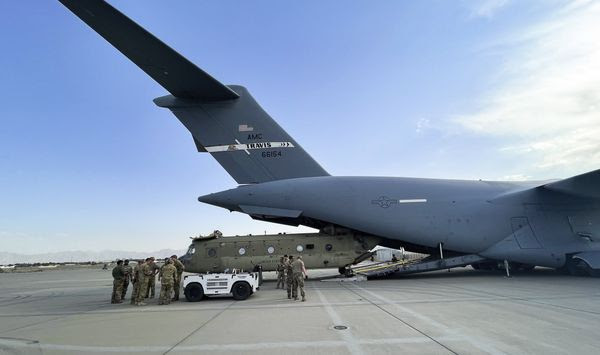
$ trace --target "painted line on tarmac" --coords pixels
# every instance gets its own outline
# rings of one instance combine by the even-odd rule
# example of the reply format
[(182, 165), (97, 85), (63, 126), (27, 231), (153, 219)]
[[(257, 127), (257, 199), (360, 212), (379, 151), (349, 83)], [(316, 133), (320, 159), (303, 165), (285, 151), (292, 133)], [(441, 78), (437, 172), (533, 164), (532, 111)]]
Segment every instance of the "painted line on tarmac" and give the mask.
[(100, 279), (80, 279), (82, 280), (75, 279), (55, 280), (41, 280), (28, 282), (29, 284), (52, 283), (64, 283), (71, 282), (75, 283), (92, 282), (102, 281), (103, 282), (111, 282), (114, 280), (111, 278), (104, 278)]
[[(158, 308), (154, 303), (141, 309), (133, 306), (129, 307), (128, 304), (114, 306), (110, 309), (91, 311), (40, 312), (34, 313), (0, 313), (0, 318), (30, 317), (51, 316), (61, 316), (85, 314), (131, 314), (146, 313), (204, 311), (216, 311), (221, 310), (225, 307), (198, 305), (173, 305), (169, 307)], [(533, 306), (548, 305), (553, 305), (539, 301), (544, 300), (557, 300), (579, 298), (600, 298), (600, 294), (583, 295), (567, 296), (561, 296), (527, 298), (504, 296), (473, 297), (459, 298), (451, 298), (435, 300), (401, 300), (391, 301), (390, 299), (388, 304), (403, 305), (426, 304), (443, 304), (467, 302), (477, 302), (490, 303), (506, 301), (523, 301), (523, 303), (532, 303)], [(308, 308), (323, 307), (322, 303), (311, 302), (304, 305), (294, 304), (275, 304), (263, 305), (259, 304), (251, 305), (234, 305), (229, 308), (233, 310), (270, 309), (297, 308)], [(364, 305), (369, 304), (365, 301), (350, 301), (346, 302), (330, 302), (329, 304), (334, 307), (346, 307)], [(30, 298), (11, 298), (11, 301), (18, 306), (22, 304), (27, 303)], [(390, 288), (380, 289), (377, 290), (389, 292), (401, 291), (401, 289)], [(600, 312), (578, 310), (578, 311), (595, 314), (600, 314)], [(76, 295), (51, 296), (54, 297), (72, 297)], [(36, 302), (43, 298), (36, 298)], [(5, 306), (1, 302), (0, 307)], [(105, 306), (112, 306), (108, 304)]]
[[(318, 288), (313, 288), (317, 294), (323, 305), (324, 310), (325, 309), (333, 323), (333, 326), (338, 325), (345, 325), (338, 313), (334, 309), (323, 294)], [(352, 333), (350, 328), (344, 330), (340, 330), (339, 334), (344, 341), (344, 344), (347, 348), (352, 354), (362, 354), (364, 353), (356, 342), (355, 338)]]
[[(451, 328), (432, 319), (408, 308), (400, 305), (376, 293), (356, 285), (351, 285), (355, 288), (364, 292), (379, 300), (385, 304), (392, 306), (402, 312), (410, 315), (420, 320), (425, 323), (437, 328), (451, 335), (461, 338), (480, 350), (493, 355), (505, 355), (507, 354), (487, 344), (490, 342), (482, 342), (472, 337), (461, 334), (454, 328)], [(423, 334), (432, 339), (437, 343), (444, 347), (446, 347), (439, 342), (439, 338), (435, 339), (423, 333)], [(423, 332), (415, 328), (414, 329), (422, 333)], [(453, 351), (447, 348), (448, 350)]]
[[(6, 338), (0, 338), (0, 349), (4, 350), (23, 349), (69, 352), (108, 353), (135, 353), (158, 352), (167, 352), (173, 347), (160, 345), (154, 346), (95, 346), (75, 345), (42, 343), (38, 341), (28, 339)], [(239, 351), (260, 350), (277, 349), (334, 348), (347, 346), (348, 342), (344, 340), (323, 340), (319, 341), (304, 341), (272, 342), (225, 344), (207, 344), (178, 346), (174, 350), (178, 352), (223, 351)], [(355, 339), (354, 342), (358, 345), (387, 345), (410, 344), (422, 344), (431, 343), (430, 339), (423, 337), (407, 337), (403, 338)], [(464, 340), (459, 337), (447, 337), (439, 338), (447, 342), (460, 341)]]
[(217, 313), (207, 320), (186, 336), (180, 340), (174, 345), (170, 347), (169, 348), (169, 349), (165, 351), (163, 355), (165, 355), (170, 352), (178, 348), (178, 346), (184, 342), (188, 339), (193, 335), (199, 331), (205, 326), (211, 322), (222, 314), (232, 306), (235, 302), (235, 301), (229, 303), (226, 307)]

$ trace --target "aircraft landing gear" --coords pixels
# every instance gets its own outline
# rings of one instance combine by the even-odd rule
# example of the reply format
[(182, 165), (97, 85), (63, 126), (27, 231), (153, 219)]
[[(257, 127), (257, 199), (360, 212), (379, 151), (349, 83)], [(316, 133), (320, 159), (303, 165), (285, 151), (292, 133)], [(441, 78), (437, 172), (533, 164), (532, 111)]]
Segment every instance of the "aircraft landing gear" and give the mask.
[(339, 273), (344, 276), (349, 277), (353, 275), (353, 272), (350, 267), (339, 267), (338, 270)]
[(585, 276), (598, 277), (598, 271), (593, 269), (584, 261), (580, 259), (576, 258), (568, 259), (564, 268), (567, 273), (573, 276)]

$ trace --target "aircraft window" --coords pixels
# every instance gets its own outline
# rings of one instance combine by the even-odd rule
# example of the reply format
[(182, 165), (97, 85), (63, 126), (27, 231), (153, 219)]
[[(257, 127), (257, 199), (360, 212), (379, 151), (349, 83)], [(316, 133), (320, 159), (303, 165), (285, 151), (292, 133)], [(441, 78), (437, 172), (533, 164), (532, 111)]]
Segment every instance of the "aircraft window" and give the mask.
[(244, 249), (243, 247), (239, 249), (239, 253), (240, 255), (244, 255), (246, 252), (245, 247)]
[(267, 248), (267, 252), (270, 254), (273, 254), (275, 250), (276, 249), (272, 246), (270, 246)]
[(209, 248), (207, 251), (208, 256), (211, 257), (215, 257), (217, 253), (215, 248)]
[(195, 252), (195, 247), (192, 245), (191, 245), (188, 250), (187, 253), (189, 255), (193, 255)]
[(333, 247), (331, 244), (326, 244), (325, 249), (327, 251), (332, 251)]
[(307, 244), (306, 247), (306, 249), (314, 249), (314, 244)]
[(302, 245), (298, 245), (296, 248), (297, 252), (302, 252), (304, 249)]

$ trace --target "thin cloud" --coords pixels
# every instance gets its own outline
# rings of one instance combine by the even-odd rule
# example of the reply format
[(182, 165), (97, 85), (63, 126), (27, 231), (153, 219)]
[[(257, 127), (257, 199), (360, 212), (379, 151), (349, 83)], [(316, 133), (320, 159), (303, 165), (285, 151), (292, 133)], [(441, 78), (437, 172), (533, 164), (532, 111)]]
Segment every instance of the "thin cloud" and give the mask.
[(420, 134), (427, 130), (431, 128), (431, 123), (429, 119), (426, 118), (422, 118), (417, 121), (415, 131), (418, 134)]
[(486, 18), (490, 19), (500, 10), (509, 4), (509, 0), (480, 0), (482, 1), (474, 0), (467, 0), (463, 2), (463, 6), (468, 9), (470, 18)]
[(496, 90), (489, 93), (481, 102), (482, 109), (474, 113), (458, 117), (456, 121), (466, 129), (479, 134), (501, 137), (511, 140), (502, 148), (503, 152), (531, 160), (532, 170), (525, 174), (535, 175), (541, 169), (550, 172), (580, 172), (600, 168), (600, 42), (597, 35), (600, 31), (600, 3), (582, 1), (570, 4), (559, 10), (552, 19), (526, 30), (522, 35), (506, 39), (505, 44), (510, 48), (505, 67), (501, 68), (504, 79)]
[(533, 178), (532, 177), (527, 175), (521, 174), (514, 174), (512, 175), (505, 175), (498, 178), (497, 180), (504, 181), (525, 181), (530, 180)]

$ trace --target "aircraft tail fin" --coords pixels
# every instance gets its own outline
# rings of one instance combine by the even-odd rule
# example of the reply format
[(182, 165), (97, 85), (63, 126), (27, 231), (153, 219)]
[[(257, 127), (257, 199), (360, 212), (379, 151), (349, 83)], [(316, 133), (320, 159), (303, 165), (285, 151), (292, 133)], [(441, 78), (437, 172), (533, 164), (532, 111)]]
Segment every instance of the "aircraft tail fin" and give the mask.
[(600, 169), (593, 171), (565, 179), (549, 183), (541, 186), (541, 188), (583, 197), (595, 198), (596, 199), (600, 198)]
[(198, 151), (210, 153), (239, 184), (256, 183), (282, 179), (329, 175), (326, 171), (311, 157), (258, 105), (245, 88), (238, 86), (225, 86), (103, 0), (58, 0), (168, 91), (173, 94), (153, 100), (159, 106), (169, 108), (192, 134)]
[(66, 7), (116, 48), (174, 96), (209, 101), (234, 99), (238, 97), (236, 93), (209, 75), (177, 52), (106, 2), (102, 0), (58, 0)]
[(312, 157), (263, 110), (243, 86), (230, 86), (239, 95), (239, 99), (216, 102), (204, 102), (182, 99), (169, 95), (153, 100), (158, 106), (169, 108), (173, 113), (191, 133), (199, 152), (209, 152), (239, 184), (257, 183), (285, 179), (329, 175)]

